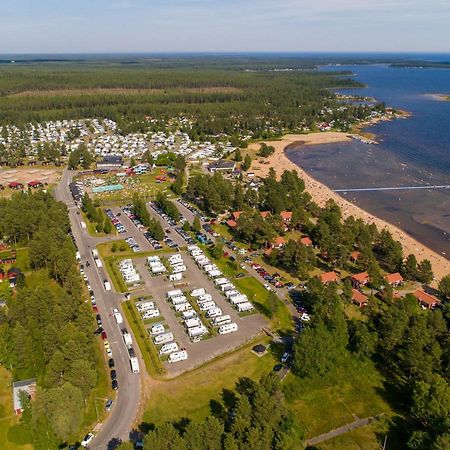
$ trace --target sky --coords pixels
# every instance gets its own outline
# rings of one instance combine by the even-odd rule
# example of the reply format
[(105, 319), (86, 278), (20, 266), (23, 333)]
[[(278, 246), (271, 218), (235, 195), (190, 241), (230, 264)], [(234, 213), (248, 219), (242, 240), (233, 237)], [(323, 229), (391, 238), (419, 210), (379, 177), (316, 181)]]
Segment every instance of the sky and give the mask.
[(0, 0), (0, 54), (11, 53), (185, 52), (429, 52), (450, 52), (450, 0), (38, 0)]

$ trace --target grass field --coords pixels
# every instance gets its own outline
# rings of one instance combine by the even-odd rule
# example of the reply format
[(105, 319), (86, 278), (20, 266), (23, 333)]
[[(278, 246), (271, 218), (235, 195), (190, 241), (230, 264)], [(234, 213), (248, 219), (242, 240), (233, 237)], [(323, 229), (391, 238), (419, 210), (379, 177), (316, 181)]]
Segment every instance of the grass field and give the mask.
[(146, 423), (161, 424), (167, 421), (177, 421), (186, 417), (194, 421), (203, 420), (210, 412), (210, 400), (221, 401), (223, 390), (232, 390), (237, 380), (241, 377), (248, 377), (254, 379), (258, 379), (263, 375), (271, 371), (275, 363), (275, 359), (270, 352), (260, 358), (253, 354), (251, 349), (254, 344), (246, 346), (231, 354), (223, 356), (199, 368), (168, 381), (153, 381), (150, 387), (151, 393), (143, 418)]
[(332, 378), (315, 378), (307, 380), (300, 380), (290, 373), (285, 380), (284, 388), (289, 405), (292, 411), (305, 427), (307, 437), (311, 438), (354, 421), (356, 416), (360, 418), (365, 418), (383, 413), (388, 416), (393, 413), (390, 407), (383, 397), (383, 378), (370, 362), (361, 363), (347, 369), (341, 367)]
[(19, 424), (19, 418), (13, 414), (12, 391), (11, 385), (12, 381), (10, 372), (3, 367), (0, 366), (0, 449), (5, 450), (32, 450), (32, 445), (19, 445), (8, 440), (8, 435), (9, 429), (13, 426)]
[(383, 436), (386, 432), (385, 426), (383, 421), (379, 422), (375, 422), (364, 427), (352, 431), (320, 444), (316, 445), (316, 450), (380, 450), (383, 443), (382, 440)]

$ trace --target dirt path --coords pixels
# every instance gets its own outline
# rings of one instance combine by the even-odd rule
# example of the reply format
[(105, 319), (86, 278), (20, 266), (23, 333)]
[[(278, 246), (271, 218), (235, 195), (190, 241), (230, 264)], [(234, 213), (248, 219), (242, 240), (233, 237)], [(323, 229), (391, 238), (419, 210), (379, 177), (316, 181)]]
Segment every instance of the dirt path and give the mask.
[(335, 429), (323, 434), (310, 439), (305, 442), (305, 446), (313, 446), (325, 441), (332, 439), (338, 436), (353, 430), (367, 425), (373, 422), (379, 418), (379, 416), (372, 416), (368, 418), (355, 420), (355, 421)]

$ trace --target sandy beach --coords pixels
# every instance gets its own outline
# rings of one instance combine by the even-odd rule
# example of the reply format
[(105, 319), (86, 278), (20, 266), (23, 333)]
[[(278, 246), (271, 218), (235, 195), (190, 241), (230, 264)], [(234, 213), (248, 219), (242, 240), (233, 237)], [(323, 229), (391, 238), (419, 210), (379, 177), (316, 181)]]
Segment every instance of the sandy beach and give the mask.
[[(284, 151), (286, 147), (292, 144), (315, 145), (349, 141), (353, 138), (350, 134), (341, 132), (320, 132), (301, 135), (287, 135), (277, 141), (265, 141), (276, 149), (274, 154), (264, 160), (270, 164), (261, 164), (257, 159), (252, 162), (252, 169), (257, 176), (265, 177), (272, 166), (279, 177), (284, 170), (296, 170), (301, 178), (305, 181), (306, 189), (318, 205), (323, 206), (330, 197), (340, 206), (344, 218), (352, 215), (357, 218), (361, 218), (368, 223), (375, 223), (379, 229), (387, 228), (392, 234), (394, 238), (402, 243), (405, 255), (414, 253), (418, 261), (425, 259), (431, 260), (436, 281), (431, 284), (436, 287), (438, 281), (444, 276), (450, 274), (450, 261), (425, 246), (395, 226), (369, 213), (338, 195), (326, 186), (316, 180), (287, 158)], [(250, 144), (250, 148), (259, 149), (259, 144)]]

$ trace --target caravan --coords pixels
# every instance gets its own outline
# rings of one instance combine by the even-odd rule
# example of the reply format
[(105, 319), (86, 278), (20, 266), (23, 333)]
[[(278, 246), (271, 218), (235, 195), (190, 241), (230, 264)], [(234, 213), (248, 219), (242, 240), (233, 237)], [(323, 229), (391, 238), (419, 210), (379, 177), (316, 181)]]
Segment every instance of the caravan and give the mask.
[(174, 339), (174, 335), (170, 332), (168, 333), (162, 334), (158, 334), (153, 340), (153, 341), (155, 345), (159, 345), (169, 343), (173, 341)]
[(236, 323), (229, 323), (220, 326), (218, 331), (221, 335), (230, 333), (235, 332), (238, 330), (238, 327)]
[(188, 359), (188, 355), (186, 351), (183, 350), (183, 351), (172, 353), (170, 354), (168, 359), (169, 363), (173, 363), (181, 361), (186, 360)]
[(178, 344), (174, 342), (173, 342), (163, 345), (159, 351), (159, 354), (162, 355), (171, 354), (169, 353), (177, 352), (179, 348), (178, 349)]
[(216, 317), (212, 322), (213, 326), (220, 326), (229, 323), (231, 323), (231, 316), (229, 315), (222, 315), (224, 316)]
[(222, 311), (221, 309), (216, 307), (217, 308), (212, 308), (208, 310), (206, 314), (207, 318), (213, 318), (218, 317), (222, 315)]

